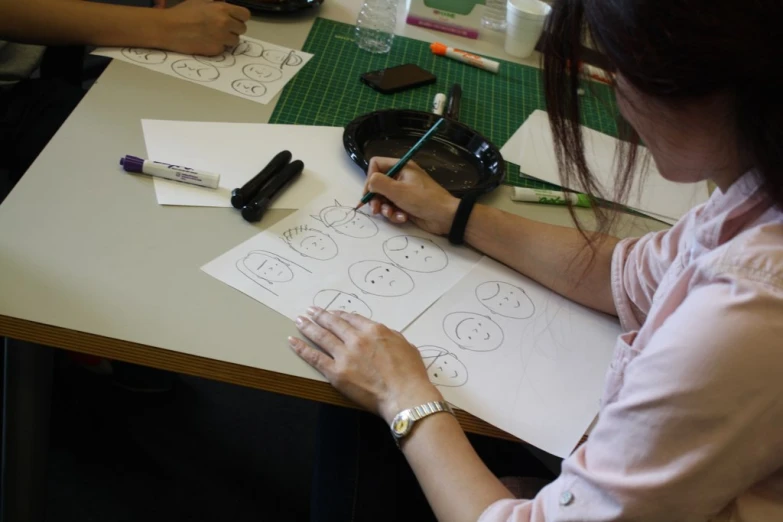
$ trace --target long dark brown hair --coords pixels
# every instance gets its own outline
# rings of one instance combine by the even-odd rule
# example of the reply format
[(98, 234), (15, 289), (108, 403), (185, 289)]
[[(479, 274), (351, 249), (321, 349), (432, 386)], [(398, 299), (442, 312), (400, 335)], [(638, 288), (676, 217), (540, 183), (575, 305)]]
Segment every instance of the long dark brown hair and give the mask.
[[(638, 91), (664, 104), (675, 104), (721, 92), (728, 92), (734, 102), (735, 130), (741, 141), (738, 145), (751, 161), (767, 193), (779, 207), (783, 208), (783, 40), (783, 0), (581, 0), (555, 0), (542, 44), (545, 96), (563, 185), (574, 186), (575, 180), (584, 192), (603, 199), (611, 195), (602, 194), (587, 166), (580, 127), (579, 68), (585, 36), (589, 37), (617, 71)], [(628, 193), (637, 157), (638, 136), (621, 120), (621, 136), (628, 140), (619, 155), (614, 197), (624, 200)], [(607, 213), (597, 208), (598, 232), (605, 232), (611, 223)], [(591, 247), (593, 238), (584, 233), (573, 211), (568, 209)]]

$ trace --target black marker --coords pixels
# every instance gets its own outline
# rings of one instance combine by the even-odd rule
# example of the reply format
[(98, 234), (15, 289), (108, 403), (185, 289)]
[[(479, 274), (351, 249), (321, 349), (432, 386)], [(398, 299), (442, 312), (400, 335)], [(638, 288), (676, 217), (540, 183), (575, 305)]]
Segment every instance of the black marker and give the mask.
[(242, 187), (232, 190), (231, 203), (234, 208), (240, 209), (252, 200), (263, 186), (277, 173), (281, 171), (291, 160), (292, 156), (291, 152), (286, 150), (279, 153), (271, 160), (267, 166)]
[(304, 168), (303, 161), (296, 160), (284, 167), (282, 171), (271, 180), (256, 196), (252, 201), (242, 208), (241, 213), (244, 219), (249, 222), (258, 222), (275, 197), (280, 193), (292, 182), (297, 178)]

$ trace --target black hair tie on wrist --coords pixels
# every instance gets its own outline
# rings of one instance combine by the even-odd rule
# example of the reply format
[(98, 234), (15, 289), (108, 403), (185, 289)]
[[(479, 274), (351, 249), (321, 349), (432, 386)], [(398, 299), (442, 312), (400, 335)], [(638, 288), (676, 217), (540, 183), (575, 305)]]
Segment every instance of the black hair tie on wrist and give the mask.
[(467, 223), (477, 198), (477, 195), (473, 194), (467, 194), (461, 199), (457, 210), (454, 217), (448, 238), (450, 243), (457, 245), (462, 245), (464, 242), (464, 236)]

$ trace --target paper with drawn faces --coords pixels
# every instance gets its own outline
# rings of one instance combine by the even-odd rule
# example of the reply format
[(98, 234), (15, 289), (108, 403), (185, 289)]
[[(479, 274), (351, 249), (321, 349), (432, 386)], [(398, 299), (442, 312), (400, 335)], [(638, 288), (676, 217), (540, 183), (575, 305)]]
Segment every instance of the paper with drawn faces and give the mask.
[(441, 391), (448, 401), (531, 444), (560, 457), (569, 455), (597, 414), (605, 376), (620, 328), (616, 319), (569, 301), (486, 256), (474, 268), (403, 332), (406, 338), (418, 348), (430, 379)]
[(341, 310), (360, 314), (398, 330), (403, 329), (471, 269), (482, 256), (467, 248), (451, 246), (446, 239), (431, 235), (410, 224), (399, 226), (391, 225), (383, 218), (370, 216), (367, 206), (357, 212), (353, 208), (362, 193), (343, 189), (314, 199), (303, 208), (204, 266), (203, 271), (292, 319), (305, 313), (307, 307), (315, 305), (328, 310)]
[(253, 101), (265, 104), (269, 103), (295, 74), (311, 59), (313, 55), (279, 46), (244, 36), (242, 36), (238, 45), (216, 56), (185, 55), (178, 53), (153, 49), (139, 48), (100, 48), (91, 53), (123, 61), (218, 90)]

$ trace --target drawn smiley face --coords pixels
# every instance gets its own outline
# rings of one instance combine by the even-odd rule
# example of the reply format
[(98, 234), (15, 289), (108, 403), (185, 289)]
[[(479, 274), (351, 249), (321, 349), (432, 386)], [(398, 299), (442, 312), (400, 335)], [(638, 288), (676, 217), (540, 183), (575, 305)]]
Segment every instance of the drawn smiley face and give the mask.
[(451, 353), (444, 349), (436, 346), (422, 346), (418, 348), (427, 371), (428, 376), (431, 382), (437, 386), (456, 387), (464, 385), (468, 379), (467, 367), (459, 360), (455, 354)]
[(535, 313), (535, 306), (524, 290), (518, 287), (502, 281), (490, 281), (479, 284), (476, 288), (475, 294), (480, 303), (493, 313), (505, 317), (515, 319), (526, 319), (532, 317)]
[(282, 78), (282, 73), (280, 70), (268, 65), (252, 63), (253, 64), (248, 64), (243, 67), (243, 73), (249, 78), (261, 82), (272, 82)]
[(251, 273), (257, 277), (271, 283), (287, 282), (292, 280), (294, 276), (293, 272), (288, 264), (280, 258), (263, 252), (250, 252), (242, 261), (245, 268)]
[(199, 82), (208, 82), (216, 80), (220, 75), (219, 70), (211, 65), (202, 63), (194, 59), (183, 59), (177, 61), (172, 64), (172, 70), (177, 74), (187, 79)]
[(251, 57), (261, 57), (264, 49), (260, 44), (254, 42), (250, 42), (243, 40), (233, 49), (232, 54), (238, 56), (243, 55)]
[(298, 55), (293, 51), (272, 50), (267, 50), (263, 51), (262, 56), (265, 60), (282, 68), (284, 66), (290, 66), (294, 67), (302, 64), (302, 57)]
[(341, 311), (349, 313), (355, 313), (368, 318), (372, 318), (372, 311), (366, 303), (354, 294), (329, 289), (319, 291), (314, 297), (313, 304), (327, 311)]
[(207, 65), (212, 65), (216, 67), (225, 68), (231, 67), (236, 64), (236, 59), (234, 55), (227, 51), (215, 56), (204, 56), (194, 55), (194, 58), (198, 61)]
[(357, 211), (353, 208), (340, 205), (336, 200), (335, 205), (323, 208), (318, 216), (313, 215), (312, 217), (339, 233), (350, 237), (363, 239), (375, 236), (378, 232), (378, 228), (374, 220), (365, 214)]
[(433, 241), (415, 236), (403, 235), (393, 237), (385, 241), (383, 245), (383, 251), (392, 262), (404, 269), (416, 272), (428, 273), (440, 271), (448, 265), (448, 258), (445, 252)]
[(241, 94), (250, 97), (260, 97), (267, 93), (266, 86), (253, 80), (245, 79), (238, 79), (231, 82), (232, 89)]
[(304, 225), (284, 231), (283, 240), (294, 250), (304, 256), (324, 261), (335, 258), (338, 253), (338, 247), (334, 240), (328, 235), (316, 229)]
[(164, 51), (152, 49), (136, 48), (126, 48), (122, 50), (122, 54), (129, 59), (142, 64), (162, 64), (167, 58), (167, 53)]
[(496, 349), (503, 343), (504, 335), (500, 326), (488, 317), (469, 312), (454, 312), (445, 317), (443, 323), (444, 332), (451, 340), (461, 348), (473, 351), (491, 351)]
[[(378, 230), (376, 223), (371, 218), (364, 214), (356, 211), (352, 209), (348, 209), (348, 211), (344, 211), (344, 218), (342, 222), (333, 226), (335, 230), (344, 235), (356, 238), (367, 238), (372, 237), (377, 234)], [(342, 209), (334, 209), (334, 212), (340, 213)]]
[(408, 274), (395, 265), (381, 261), (361, 261), (349, 266), (349, 276), (352, 282), (364, 293), (383, 297), (395, 297), (409, 294), (414, 288), (414, 282)]

